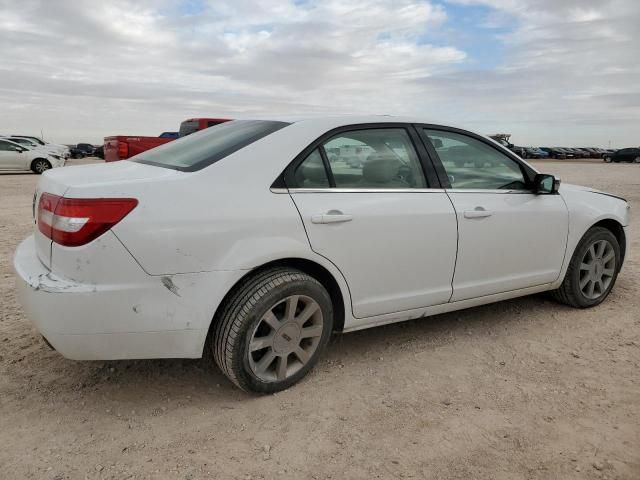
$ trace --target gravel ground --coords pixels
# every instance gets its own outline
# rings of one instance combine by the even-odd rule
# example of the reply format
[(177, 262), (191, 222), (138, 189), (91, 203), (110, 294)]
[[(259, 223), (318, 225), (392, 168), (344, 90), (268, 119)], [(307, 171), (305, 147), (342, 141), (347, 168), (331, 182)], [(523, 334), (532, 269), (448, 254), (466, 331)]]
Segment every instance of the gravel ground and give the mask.
[[(31, 198), (38, 177), (32, 174), (0, 174), (0, 296), (0, 478), (64, 479), (68, 478), (285, 479), (401, 478), (520, 479), (640, 479), (640, 239), (635, 229), (632, 249), (609, 300), (594, 309), (580, 311), (559, 305), (540, 295), (335, 337), (315, 370), (301, 384), (274, 396), (257, 397), (244, 394), (230, 384), (209, 360), (82, 362), (69, 361), (46, 347), (17, 304), (11, 260), (17, 244), (32, 231)], [(548, 161), (537, 163), (544, 171), (560, 175), (564, 181), (592, 186), (626, 197), (631, 202), (634, 224), (640, 224), (640, 165)]]

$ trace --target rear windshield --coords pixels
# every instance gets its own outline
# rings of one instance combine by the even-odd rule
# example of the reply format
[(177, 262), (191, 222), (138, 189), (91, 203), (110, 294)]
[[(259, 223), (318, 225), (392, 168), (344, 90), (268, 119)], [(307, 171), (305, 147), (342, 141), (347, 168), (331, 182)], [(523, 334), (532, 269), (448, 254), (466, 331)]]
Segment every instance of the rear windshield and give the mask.
[(237, 120), (220, 124), (141, 153), (131, 158), (131, 161), (184, 171), (196, 171), (206, 167), (266, 136), (288, 125), (286, 122), (272, 121)]

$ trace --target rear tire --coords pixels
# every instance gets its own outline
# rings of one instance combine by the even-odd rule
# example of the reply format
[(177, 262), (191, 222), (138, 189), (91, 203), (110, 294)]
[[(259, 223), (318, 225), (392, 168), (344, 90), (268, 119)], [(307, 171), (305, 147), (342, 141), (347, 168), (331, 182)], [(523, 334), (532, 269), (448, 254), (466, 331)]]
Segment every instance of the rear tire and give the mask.
[(640, 157), (637, 157), (634, 159), (634, 163), (640, 163)]
[(583, 237), (578, 244), (571, 259), (563, 282), (559, 288), (551, 293), (557, 301), (576, 308), (588, 308), (599, 304), (606, 299), (614, 285), (619, 271), (621, 258), (619, 243), (614, 235), (608, 229), (601, 227), (592, 227)]
[(261, 393), (272, 393), (286, 389), (302, 379), (314, 366), (328, 343), (333, 325), (333, 311), (331, 299), (325, 288), (314, 278), (298, 270), (285, 268), (278, 268), (264, 271), (244, 281), (231, 292), (214, 321), (212, 348), (215, 361), (224, 374), (236, 385), (246, 391)]
[(37, 174), (41, 174), (45, 172), (47, 170), (52, 168), (52, 167), (49, 161), (45, 159), (41, 158), (37, 158), (32, 161), (31, 168), (32, 171)]

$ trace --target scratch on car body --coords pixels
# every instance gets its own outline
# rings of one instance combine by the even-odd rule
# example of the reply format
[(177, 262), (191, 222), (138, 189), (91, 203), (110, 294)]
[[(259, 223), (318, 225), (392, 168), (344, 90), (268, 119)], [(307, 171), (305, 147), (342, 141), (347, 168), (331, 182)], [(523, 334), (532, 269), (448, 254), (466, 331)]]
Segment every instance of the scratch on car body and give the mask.
[(161, 279), (162, 284), (171, 292), (177, 296), (179, 297), (181, 296), (178, 291), (179, 291), (178, 287), (174, 284), (171, 278), (167, 276), (163, 276)]

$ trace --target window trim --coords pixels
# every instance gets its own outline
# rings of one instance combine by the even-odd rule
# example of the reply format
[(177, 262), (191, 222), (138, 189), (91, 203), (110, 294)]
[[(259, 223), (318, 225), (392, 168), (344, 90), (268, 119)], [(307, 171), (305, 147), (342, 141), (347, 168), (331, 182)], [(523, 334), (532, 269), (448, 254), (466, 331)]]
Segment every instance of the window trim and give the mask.
[(374, 191), (379, 192), (392, 192), (417, 191), (442, 188), (435, 173), (432, 160), (429, 155), (413, 125), (405, 122), (377, 122), (369, 123), (344, 125), (327, 131), (318, 137), (300, 152), (287, 166), (271, 185), (272, 189), (285, 188), (298, 191), (311, 190), (315, 192), (320, 189), (306, 189), (297, 186), (295, 179), (295, 170), (317, 147), (322, 155), (326, 174), (331, 186), (322, 190), (336, 193), (356, 190), (335, 187), (335, 181), (323, 144), (331, 138), (341, 133), (361, 130), (384, 129), (404, 129), (414, 149), (427, 186), (426, 188), (406, 189), (356, 189), (362, 192)]
[(425, 130), (433, 130), (453, 133), (470, 137), (481, 142), (514, 161), (520, 167), (527, 186), (527, 190), (504, 190), (504, 193), (514, 193), (518, 192), (531, 193), (534, 188), (534, 179), (537, 172), (511, 151), (502, 146), (495, 144), (482, 136), (466, 130), (457, 128), (433, 124), (421, 124), (414, 124), (421, 139), (433, 160), (435, 165), (435, 169), (439, 179), (444, 188), (450, 191), (462, 192), (464, 190), (479, 192), (496, 192), (496, 189), (456, 189), (452, 187), (442, 161), (427, 134)]

